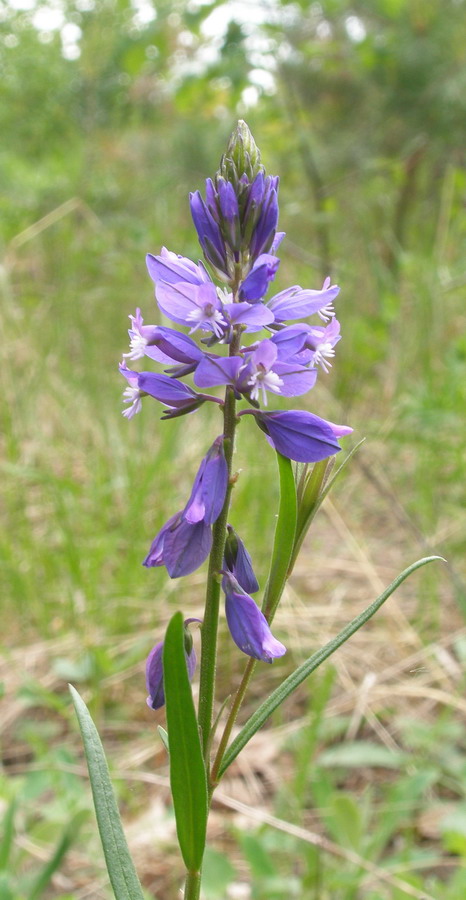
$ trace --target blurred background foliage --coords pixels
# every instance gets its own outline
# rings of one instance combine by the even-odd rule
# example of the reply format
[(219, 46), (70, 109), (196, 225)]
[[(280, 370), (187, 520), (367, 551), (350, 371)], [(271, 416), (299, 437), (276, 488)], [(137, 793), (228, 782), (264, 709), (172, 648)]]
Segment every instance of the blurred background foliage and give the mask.
[[(2, 671), (8, 712), (3, 721), (5, 830), (0, 857), (2, 898), (79, 895), (85, 888), (74, 875), (56, 875), (78, 829), (86, 831), (76, 765), (80, 745), (69, 751), (69, 708), (63, 692), (66, 678), (85, 685), (95, 716), (108, 726), (107, 743), (132, 734), (153, 743), (151, 721), (140, 706), (141, 662), (174, 605), (202, 603), (202, 571), (188, 585), (168, 582), (163, 573), (140, 569), (150, 538), (186, 495), (205, 441), (206, 417), (181, 421), (160, 424), (149, 406), (131, 424), (120, 418), (119, 397), (122, 387), (115, 366), (126, 346), (127, 315), (140, 305), (148, 322), (156, 318), (143, 255), (164, 245), (194, 259), (199, 254), (186, 197), (214, 172), (236, 118), (245, 117), (261, 149), (268, 172), (281, 174), (281, 227), (287, 232), (277, 290), (294, 283), (317, 288), (328, 273), (342, 286), (338, 307), (343, 336), (333, 371), (304, 402), (333, 421), (348, 420), (368, 442), (342, 488), (341, 509), (350, 532), (375, 537), (385, 578), (424, 552), (439, 551), (450, 559), (447, 571), (422, 575), (410, 613), (425, 648), (463, 627), (465, 523), (464, 411), (466, 407), (465, 218), (466, 10), (465, 0), (270, 0), (262, 3), (185, 0), (0, 0), (0, 251), (2, 351), (0, 588), (7, 639)], [(435, 851), (465, 857), (465, 760), (449, 767), (435, 756), (433, 743), (403, 725), (400, 739), (434, 775), (420, 787), (412, 768), (389, 788), (402, 794), (407, 777), (412, 805), (374, 845), (374, 860), (395, 846), (398, 864), (419, 850), (413, 816), (424, 805), (447, 799), (458, 803), (454, 827), (437, 833)], [(368, 796), (364, 814), (348, 796), (357, 787), (325, 774), (317, 785), (305, 759), (346, 733), (337, 723), (336, 732), (299, 735), (289, 752), (312, 802), (328, 809), (322, 820), (334, 840), (360, 823), (361, 835), (374, 827), (387, 796)], [(258, 571), (265, 570), (274, 521), (274, 461), (258, 452), (256, 435), (239, 434), (243, 473), (236, 491), (234, 520), (254, 549)], [(324, 865), (313, 847), (296, 873), (295, 895), (346, 900), (406, 896), (392, 885), (357, 893), (362, 872)], [(283, 872), (272, 837), (264, 831), (248, 841), (229, 836), (249, 863), (252, 898), (283, 897)], [(442, 898), (463, 896), (462, 866), (418, 878), (419, 889), (440, 880)], [(465, 754), (466, 733), (446, 702), (438, 741)], [(210, 854), (210, 896), (233, 879), (221, 849)], [(130, 818), (145, 805), (140, 788), (122, 797)], [(302, 821), (304, 808), (279, 798), (282, 815)], [(457, 644), (455, 692), (463, 683), (464, 644)], [(295, 583), (297, 594), (307, 603), (309, 563)], [(238, 666), (226, 643), (227, 681)], [(160, 875), (160, 897), (177, 896)], [(389, 843), (401, 828), (405, 845)], [(322, 578), (316, 591), (335, 589)], [(108, 896), (105, 884), (89, 896)], [(44, 815), (43, 796), (55, 797)], [(14, 847), (14, 820), (21, 840)]]

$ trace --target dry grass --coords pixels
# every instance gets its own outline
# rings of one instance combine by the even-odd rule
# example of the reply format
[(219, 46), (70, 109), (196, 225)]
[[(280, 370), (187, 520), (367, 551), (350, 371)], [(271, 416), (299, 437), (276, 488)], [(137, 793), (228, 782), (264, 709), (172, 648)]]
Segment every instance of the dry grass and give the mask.
[[(347, 716), (346, 739), (353, 740), (361, 735), (394, 751), (402, 747), (398, 724), (407, 715), (429, 724), (447, 709), (464, 721), (466, 701), (457, 688), (463, 668), (455, 649), (466, 630), (454, 600), (447, 568), (439, 574), (439, 629), (430, 640), (431, 623), (425, 619), (417, 575), (403, 586), (368, 626), (356, 634), (333, 658), (337, 681), (325, 717)], [(289, 661), (299, 661), (341, 629), (416, 556), (416, 542), (407, 518), (403, 526), (378, 487), (359, 469), (345, 482), (336, 501), (327, 501), (292, 576), (276, 620), (276, 632), (287, 635)], [(106, 700), (124, 698), (124, 709), (137, 711), (133, 722), (100, 723), (115, 778), (145, 786), (134, 808), (125, 815), (128, 837), (143, 883), (162, 900), (177, 897), (180, 872), (175, 843), (174, 822), (170, 814), (166, 759), (153, 726), (153, 714), (143, 708), (142, 661), (102, 680), (99, 691)], [(256, 736), (225, 778), (217, 794), (209, 827), (215, 845), (232, 847), (229, 835), (231, 823), (244, 830), (263, 822), (361, 867), (364, 887), (380, 884), (399, 889), (419, 900), (435, 900), (429, 894), (407, 884), (396, 872), (381, 869), (331, 840), (324, 833), (318, 810), (307, 812), (304, 825), (282, 820), (273, 813), (276, 788), (289, 779), (290, 756), (282, 748), (308, 721), (306, 694), (313, 688), (311, 680), (285, 705), (282, 722)], [(66, 687), (50, 665), (54, 658), (73, 655), (76, 635), (14, 648), (0, 666), (7, 693), (0, 728), (5, 740), (7, 770), (12, 774), (24, 772), (31, 763), (22, 757), (22, 747), (9, 739), (15, 724), (26, 712), (18, 691), (25, 680), (32, 679), (43, 689), (61, 694)], [(73, 893), (75, 900), (109, 897), (103, 861), (99, 871), (77, 850), (70, 851), (64, 871), (54, 876), (55, 891)], [(94, 631), (93, 641), (107, 640), (107, 648), (117, 658), (137, 642), (136, 634), (114, 640), (109, 649), (107, 636)], [(15, 840), (35, 858), (46, 858), (48, 851), (19, 831)], [(264, 672), (249, 697), (248, 708), (252, 711), (265, 684)], [(378, 776), (370, 769), (358, 772), (358, 792)], [(160, 635), (171, 611), (167, 601), (161, 618)], [(277, 680), (281, 672), (278, 665), (265, 674)], [(454, 864), (451, 859), (439, 857), (439, 868)], [(84, 766), (74, 769), (86, 777)], [(78, 747), (76, 734), (68, 736)], [(155, 720), (163, 722), (162, 712)]]

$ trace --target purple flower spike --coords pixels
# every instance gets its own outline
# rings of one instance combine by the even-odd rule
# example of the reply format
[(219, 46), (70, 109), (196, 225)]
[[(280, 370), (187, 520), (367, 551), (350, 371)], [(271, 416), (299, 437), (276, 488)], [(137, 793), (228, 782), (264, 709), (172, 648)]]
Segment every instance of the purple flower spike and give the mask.
[[(153, 647), (148, 656), (146, 663), (146, 687), (148, 692), (147, 705), (152, 709), (157, 710), (165, 705), (165, 698), (163, 684), (163, 654), (164, 642), (161, 641)], [(191, 622), (201, 620), (193, 619), (187, 619), (184, 624), (185, 628), (185, 656), (189, 679), (192, 680), (195, 671), (197, 660), (191, 637), (187, 629), (187, 625)]]
[(271, 663), (273, 659), (283, 656), (287, 650), (273, 635), (263, 614), (253, 599), (243, 590), (234, 576), (226, 572), (221, 583), (226, 596), (226, 614), (229, 630), (234, 641), (241, 651), (253, 658)]
[(275, 449), (284, 456), (299, 462), (316, 462), (336, 454), (341, 449), (336, 438), (352, 432), (351, 427), (335, 425), (309, 412), (295, 410), (272, 412), (268, 413), (256, 410), (243, 410), (238, 415), (254, 414), (257, 423), (270, 439)]
[(224, 568), (235, 577), (242, 589), (249, 594), (251, 594), (259, 590), (259, 584), (253, 570), (251, 558), (244, 544), (236, 532), (231, 525), (227, 525), (228, 536), (226, 540), (224, 560)]
[(209, 525), (213, 524), (221, 513), (225, 499), (228, 482), (228, 469), (224, 454), (223, 444), (224, 440), (222, 434), (214, 442), (202, 462), (195, 479), (190, 497), (183, 513), (185, 520), (192, 524), (202, 521)]

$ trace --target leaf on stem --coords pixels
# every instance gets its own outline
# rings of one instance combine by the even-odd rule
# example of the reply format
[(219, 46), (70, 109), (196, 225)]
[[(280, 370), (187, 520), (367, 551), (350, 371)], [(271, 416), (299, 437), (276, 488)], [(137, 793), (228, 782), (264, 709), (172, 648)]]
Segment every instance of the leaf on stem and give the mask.
[(364, 611), (353, 619), (338, 635), (317, 651), (281, 684), (273, 692), (253, 714), (244, 726), (225, 753), (219, 772), (220, 778), (240, 752), (271, 715), (306, 678), (326, 660), (345, 642), (371, 618), (409, 575), (423, 566), (435, 560), (446, 561), (440, 556), (431, 556), (417, 561), (402, 572), (377, 599), (372, 602)]
[(144, 900), (142, 889), (130, 854), (124, 833), (116, 800), (111, 782), (104, 751), (96, 727), (84, 702), (75, 688), (69, 685), (82, 736), (93, 796), (97, 821), (109, 876), (116, 900)]
[(328, 459), (315, 463), (309, 473), (304, 472), (299, 484), (298, 497), (298, 509), (296, 531), (296, 535), (290, 565), (290, 572), (293, 568), (304, 539), (316, 514), (322, 503), (340, 474), (366, 439), (364, 437), (348, 454), (336, 471), (329, 478), (334, 462), (334, 458)]
[(198, 872), (201, 866), (205, 845), (208, 808), (206, 771), (200, 741), (198, 726), (187, 669), (184, 642), (183, 615), (178, 611), (170, 620), (165, 637), (163, 655), (164, 678), (170, 759), (170, 779), (179, 843), (184, 862), (189, 872)]
[(276, 452), (279, 471), (280, 495), (279, 507), (271, 562), (268, 580), (263, 599), (262, 610), (268, 621), (271, 622), (281, 598), (288, 574), (293, 551), (296, 530), (297, 508), (296, 487), (291, 460)]

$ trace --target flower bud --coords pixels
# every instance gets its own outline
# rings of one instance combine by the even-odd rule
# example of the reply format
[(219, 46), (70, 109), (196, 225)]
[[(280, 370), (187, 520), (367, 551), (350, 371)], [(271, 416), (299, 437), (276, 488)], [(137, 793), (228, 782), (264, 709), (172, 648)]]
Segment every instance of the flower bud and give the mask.
[[(146, 685), (148, 693), (147, 704), (150, 708), (155, 710), (160, 708), (165, 705), (165, 697), (163, 683), (163, 652), (164, 642), (160, 640), (149, 653), (146, 664)], [(196, 666), (197, 659), (193, 644), (192, 637), (187, 626), (193, 622), (200, 622), (200, 619), (186, 619), (184, 625), (184, 643), (186, 663), (189, 679), (192, 680)]]
[(226, 152), (222, 158), (217, 176), (222, 178), (236, 186), (244, 174), (250, 183), (258, 173), (264, 170), (260, 162), (260, 152), (247, 125), (243, 120), (239, 120), (235, 129), (231, 135), (227, 147)]

